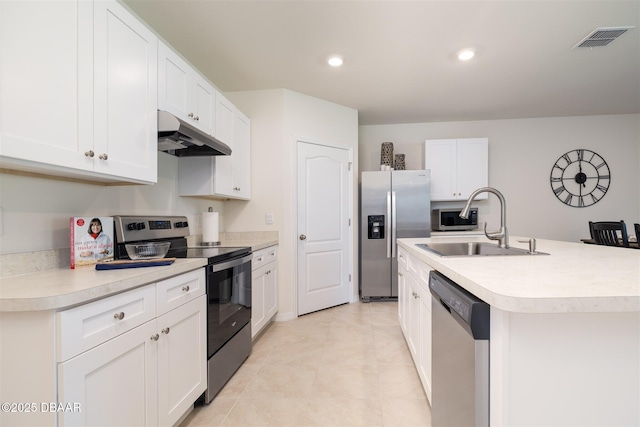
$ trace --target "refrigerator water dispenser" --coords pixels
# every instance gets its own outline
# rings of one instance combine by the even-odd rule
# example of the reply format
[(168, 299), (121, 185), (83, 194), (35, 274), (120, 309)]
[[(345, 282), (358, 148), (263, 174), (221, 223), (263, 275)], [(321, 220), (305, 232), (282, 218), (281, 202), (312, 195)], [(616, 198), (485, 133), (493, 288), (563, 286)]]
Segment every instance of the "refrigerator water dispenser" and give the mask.
[(385, 229), (384, 222), (385, 218), (384, 215), (368, 215), (368, 239), (385, 239)]

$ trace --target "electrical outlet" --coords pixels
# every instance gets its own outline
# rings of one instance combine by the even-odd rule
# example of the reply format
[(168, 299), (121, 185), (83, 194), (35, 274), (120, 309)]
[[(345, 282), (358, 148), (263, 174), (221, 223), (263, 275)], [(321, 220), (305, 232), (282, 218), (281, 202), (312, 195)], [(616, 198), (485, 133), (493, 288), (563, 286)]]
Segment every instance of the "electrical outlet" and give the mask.
[(273, 224), (274, 219), (273, 214), (274, 213), (266, 213), (265, 216), (265, 224), (269, 225)]

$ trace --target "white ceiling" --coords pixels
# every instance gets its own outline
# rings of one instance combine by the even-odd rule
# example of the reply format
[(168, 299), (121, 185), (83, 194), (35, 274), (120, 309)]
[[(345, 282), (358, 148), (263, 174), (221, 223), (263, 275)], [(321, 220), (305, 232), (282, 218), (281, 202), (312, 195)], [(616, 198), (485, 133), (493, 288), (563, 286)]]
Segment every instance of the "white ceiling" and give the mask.
[[(640, 0), (508, 0), (382, 1), (364, 0), (344, 1), (314, 0), (283, 1), (157, 0), (124, 0), (126, 4), (207, 77), (223, 92), (283, 88), (310, 95), (359, 110), (360, 125), (634, 113), (640, 113)], [(636, 26), (606, 47), (571, 49), (575, 44), (597, 27)], [(459, 62), (454, 54), (463, 47), (475, 47), (477, 57), (468, 63)], [(340, 69), (332, 68), (325, 63), (330, 54), (341, 54), (346, 62)]]

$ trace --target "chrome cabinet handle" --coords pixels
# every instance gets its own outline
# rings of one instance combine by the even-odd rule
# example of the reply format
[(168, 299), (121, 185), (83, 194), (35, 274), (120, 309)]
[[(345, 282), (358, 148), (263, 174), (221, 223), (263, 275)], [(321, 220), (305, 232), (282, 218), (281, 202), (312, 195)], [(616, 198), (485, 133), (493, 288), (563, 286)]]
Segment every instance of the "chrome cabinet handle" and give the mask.
[(302, 233), (299, 237), (300, 240), (306, 240), (307, 236), (303, 234)]
[(104, 153), (100, 155), (99, 158), (99, 159), (103, 160), (107, 160), (108, 159), (108, 155), (105, 153)]
[(187, 285), (183, 287), (182, 290), (182, 291), (187, 292), (190, 290), (190, 287)]
[(398, 273), (400, 277), (403, 277), (403, 274), (400, 272)]
[(88, 157), (93, 158), (94, 156), (94, 152), (91, 150), (88, 151), (84, 153), (86, 157)]
[(195, 121), (199, 121), (199, 116), (195, 116), (194, 119)]
[(194, 114), (193, 113), (189, 113), (188, 116), (189, 117), (193, 118), (194, 116)]
[(156, 335), (153, 335), (149, 338), (153, 341), (158, 341), (159, 337), (159, 334), (154, 334)]
[(114, 319), (121, 320), (123, 320), (125, 316), (124, 312), (114, 313)]
[(240, 191), (240, 187), (234, 187), (233, 189), (236, 191)]
[(165, 328), (160, 331), (165, 334), (169, 334), (170, 330), (170, 328), (168, 327)]

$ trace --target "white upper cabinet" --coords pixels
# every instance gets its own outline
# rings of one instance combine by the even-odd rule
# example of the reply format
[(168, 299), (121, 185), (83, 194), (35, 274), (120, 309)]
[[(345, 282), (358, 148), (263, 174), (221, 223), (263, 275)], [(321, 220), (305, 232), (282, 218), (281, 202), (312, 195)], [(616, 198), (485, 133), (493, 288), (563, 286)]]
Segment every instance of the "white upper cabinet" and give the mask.
[(157, 182), (157, 37), (117, 2), (97, 1), (94, 6), (94, 152), (98, 159), (94, 166), (96, 172), (125, 177), (140, 181)]
[(215, 136), (216, 118), (216, 89), (173, 50), (163, 43), (159, 41), (158, 56), (158, 109), (167, 111), (211, 136)]
[(52, 175), (81, 177), (98, 181), (157, 182), (157, 37), (116, 1), (60, 1), (56, 2), (0, 2), (0, 160), (3, 167), (38, 172)]
[(251, 198), (250, 183), (251, 179), (250, 170), (250, 120), (225, 98), (218, 93), (217, 123), (218, 139), (230, 146), (232, 150), (231, 156), (194, 157), (179, 157), (179, 196), (209, 196), (213, 198), (236, 199), (247, 200)]
[[(463, 139), (442, 139), (425, 141), (425, 169), (431, 170), (431, 201), (445, 201), (466, 200), (475, 189), (488, 186), (488, 138), (467, 138)], [(488, 197), (487, 193), (482, 193), (475, 199), (484, 199)]]

